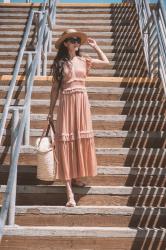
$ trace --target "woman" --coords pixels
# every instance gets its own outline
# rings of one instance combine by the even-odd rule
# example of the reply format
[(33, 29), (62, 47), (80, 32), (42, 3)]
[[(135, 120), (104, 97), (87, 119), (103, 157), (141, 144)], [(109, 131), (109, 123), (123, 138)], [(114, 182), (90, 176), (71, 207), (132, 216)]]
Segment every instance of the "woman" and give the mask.
[[(97, 45), (95, 40), (87, 37), (87, 35), (74, 29), (67, 29), (56, 42), (55, 46), (58, 50), (52, 68), (53, 81), (51, 93), (50, 106), (50, 110), (47, 118), (53, 123), (53, 113), (57, 98), (59, 97), (59, 104), (57, 112), (57, 117), (55, 133), (55, 149), (58, 162), (56, 167), (56, 179), (65, 180), (68, 200), (65, 206), (75, 206), (76, 204), (72, 190), (72, 186), (77, 186), (82, 187), (86, 184), (78, 179), (81, 177), (97, 175), (97, 164), (94, 140), (94, 135), (92, 127), (92, 123), (90, 107), (87, 92), (85, 85), (85, 79), (91, 67), (103, 66), (107, 66), (110, 64), (106, 56)], [(80, 45), (86, 42), (99, 54), (100, 59), (94, 59), (88, 56), (80, 56)]]

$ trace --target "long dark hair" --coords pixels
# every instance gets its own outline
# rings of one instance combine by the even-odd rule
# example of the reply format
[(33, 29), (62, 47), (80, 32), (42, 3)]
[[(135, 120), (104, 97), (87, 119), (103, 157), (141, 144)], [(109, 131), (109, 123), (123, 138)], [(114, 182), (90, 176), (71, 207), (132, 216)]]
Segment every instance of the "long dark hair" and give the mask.
[[(51, 67), (51, 74), (53, 77), (53, 83), (56, 82), (58, 82), (58, 90), (60, 89), (64, 75), (64, 63), (69, 61), (70, 57), (68, 52), (68, 48), (65, 46), (63, 42), (61, 43), (56, 56), (55, 57), (53, 63)], [(77, 52), (76, 50), (76, 55), (78, 56), (82, 56), (80, 54), (80, 48), (78, 48)]]

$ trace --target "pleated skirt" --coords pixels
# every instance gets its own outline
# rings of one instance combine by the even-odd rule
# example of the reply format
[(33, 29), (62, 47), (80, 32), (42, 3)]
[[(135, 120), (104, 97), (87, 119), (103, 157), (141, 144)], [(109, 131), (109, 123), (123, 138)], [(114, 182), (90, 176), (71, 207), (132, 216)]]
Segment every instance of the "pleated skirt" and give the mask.
[(55, 179), (67, 180), (71, 180), (72, 178), (76, 178), (90, 176), (97, 176), (97, 162), (95, 146), (94, 137), (94, 132), (92, 126), (92, 121), (91, 114), (90, 105), (87, 92), (86, 87), (74, 87), (76, 88), (60, 90), (59, 103), (57, 114), (57, 119), (55, 127), (55, 148), (57, 161), (56, 168), (56, 174)]

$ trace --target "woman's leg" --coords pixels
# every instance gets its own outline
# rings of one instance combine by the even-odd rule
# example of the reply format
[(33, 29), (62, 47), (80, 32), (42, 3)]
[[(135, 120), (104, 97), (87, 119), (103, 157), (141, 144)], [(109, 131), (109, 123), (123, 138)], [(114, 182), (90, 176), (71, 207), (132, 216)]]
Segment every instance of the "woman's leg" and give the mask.
[(66, 206), (75, 206), (76, 204), (75, 200), (74, 199), (74, 194), (72, 190), (71, 184), (71, 180), (66, 180), (66, 185), (67, 193), (68, 203), (67, 201)]

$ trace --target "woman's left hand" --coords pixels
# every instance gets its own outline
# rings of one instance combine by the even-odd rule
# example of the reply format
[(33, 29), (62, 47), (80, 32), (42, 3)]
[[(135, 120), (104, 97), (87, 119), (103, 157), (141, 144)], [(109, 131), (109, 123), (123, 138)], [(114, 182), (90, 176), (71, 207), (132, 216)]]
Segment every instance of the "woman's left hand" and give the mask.
[(93, 47), (97, 46), (97, 44), (95, 40), (91, 38), (88, 37), (87, 39), (87, 43), (92, 47)]

